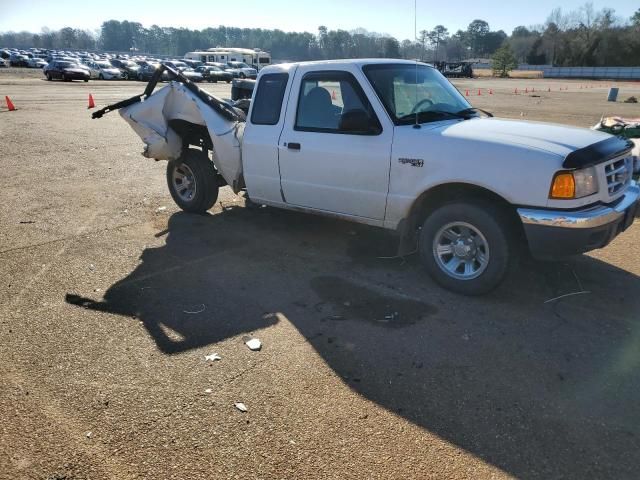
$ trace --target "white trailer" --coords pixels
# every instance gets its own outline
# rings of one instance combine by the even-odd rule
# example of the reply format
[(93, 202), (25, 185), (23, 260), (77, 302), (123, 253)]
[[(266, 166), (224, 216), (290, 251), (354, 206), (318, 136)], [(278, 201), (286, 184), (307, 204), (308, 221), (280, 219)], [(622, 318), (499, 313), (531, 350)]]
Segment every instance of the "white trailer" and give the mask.
[(243, 62), (259, 71), (261, 69), (271, 64), (271, 57), (270, 53), (257, 49), (217, 47), (204, 50), (185, 53), (184, 59), (198, 60), (204, 63), (211, 62), (219, 63), (238, 62)]

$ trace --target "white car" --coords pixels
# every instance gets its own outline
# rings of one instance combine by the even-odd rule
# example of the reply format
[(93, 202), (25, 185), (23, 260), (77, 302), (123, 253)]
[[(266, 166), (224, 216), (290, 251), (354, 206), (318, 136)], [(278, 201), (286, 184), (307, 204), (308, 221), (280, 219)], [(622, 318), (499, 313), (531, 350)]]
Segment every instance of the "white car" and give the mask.
[(245, 79), (245, 78), (252, 79), (256, 79), (258, 73), (256, 69), (251, 67), (243, 62), (234, 61), (230, 61), (226, 63), (227, 71), (231, 72), (236, 78)]
[(103, 61), (98, 61), (94, 62), (89, 62), (87, 65), (90, 70), (91, 78), (103, 80), (111, 80), (122, 79), (122, 74), (121, 70), (117, 68), (112, 66), (109, 62)]
[(0, 68), (5, 67), (9, 67), (9, 61), (8, 59), (0, 58)]
[(329, 216), (397, 231), (400, 254), (417, 250), (426, 269), (439, 285), (466, 295), (487, 293), (501, 283), (522, 246), (538, 258), (561, 257), (602, 248), (631, 226), (640, 207), (640, 189), (632, 179), (632, 143), (610, 134), (567, 126), (493, 118), (472, 106), (440, 72), (425, 64), (400, 60), (373, 59), (328, 61), (275, 65), (262, 69), (246, 116), (228, 103), (213, 97), (181, 77), (141, 101), (141, 95), (94, 113), (95, 118), (115, 108), (145, 142), (145, 157), (168, 161), (167, 180), (172, 198), (184, 211), (205, 212), (216, 203), (219, 186), (226, 184), (236, 193), (244, 190), (253, 203)]
[(35, 58), (29, 58), (27, 61), (27, 67), (30, 68), (42, 68), (47, 65), (47, 62), (41, 58), (33, 57)]

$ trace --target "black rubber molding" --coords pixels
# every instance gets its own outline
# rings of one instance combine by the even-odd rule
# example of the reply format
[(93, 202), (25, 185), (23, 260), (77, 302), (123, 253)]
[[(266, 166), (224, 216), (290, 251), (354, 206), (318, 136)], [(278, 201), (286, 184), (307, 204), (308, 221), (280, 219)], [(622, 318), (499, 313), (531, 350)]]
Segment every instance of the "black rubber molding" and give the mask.
[(584, 168), (598, 164), (625, 154), (630, 152), (633, 147), (633, 143), (627, 138), (613, 136), (606, 139), (570, 153), (566, 158), (563, 164), (563, 168), (572, 169)]

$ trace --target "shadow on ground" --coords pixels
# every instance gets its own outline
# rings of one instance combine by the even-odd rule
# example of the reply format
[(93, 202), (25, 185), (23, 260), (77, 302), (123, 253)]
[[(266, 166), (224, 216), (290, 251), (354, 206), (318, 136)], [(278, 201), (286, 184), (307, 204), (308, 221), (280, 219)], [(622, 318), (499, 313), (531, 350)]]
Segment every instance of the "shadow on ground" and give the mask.
[[(486, 297), (472, 299), (455, 296), (434, 286), (414, 259), (380, 259), (393, 254), (394, 244), (384, 232), (332, 220), (267, 209), (256, 211), (239, 208), (204, 217), (175, 213), (169, 220), (165, 247), (145, 249), (140, 267), (108, 289), (101, 302), (68, 294), (68, 303), (141, 320), (160, 350), (171, 355), (272, 325), (276, 317), (264, 313), (279, 312), (301, 332), (345, 383), (364, 397), (465, 449), (509, 473), (522, 478), (637, 478), (640, 462), (640, 279), (628, 272), (584, 255), (570, 262), (548, 264), (525, 261), (498, 292)], [(590, 292), (547, 303), (547, 299), (578, 291)]]

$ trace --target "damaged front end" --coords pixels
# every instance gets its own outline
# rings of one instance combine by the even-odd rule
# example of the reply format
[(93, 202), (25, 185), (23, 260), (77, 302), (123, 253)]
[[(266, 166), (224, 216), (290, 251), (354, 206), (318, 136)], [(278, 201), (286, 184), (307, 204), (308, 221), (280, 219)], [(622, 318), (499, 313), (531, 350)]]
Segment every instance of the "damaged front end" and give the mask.
[[(236, 193), (243, 188), (241, 146), (246, 117), (244, 112), (225, 101), (208, 94), (179, 72), (162, 64), (154, 74), (143, 93), (94, 112), (92, 118), (100, 118), (106, 113), (117, 110), (143, 141), (145, 145), (143, 155), (148, 158), (173, 161), (180, 159), (183, 151), (191, 145), (197, 146), (207, 153), (211, 150), (213, 162), (218, 172)], [(173, 81), (154, 93), (155, 88), (165, 71)]]

